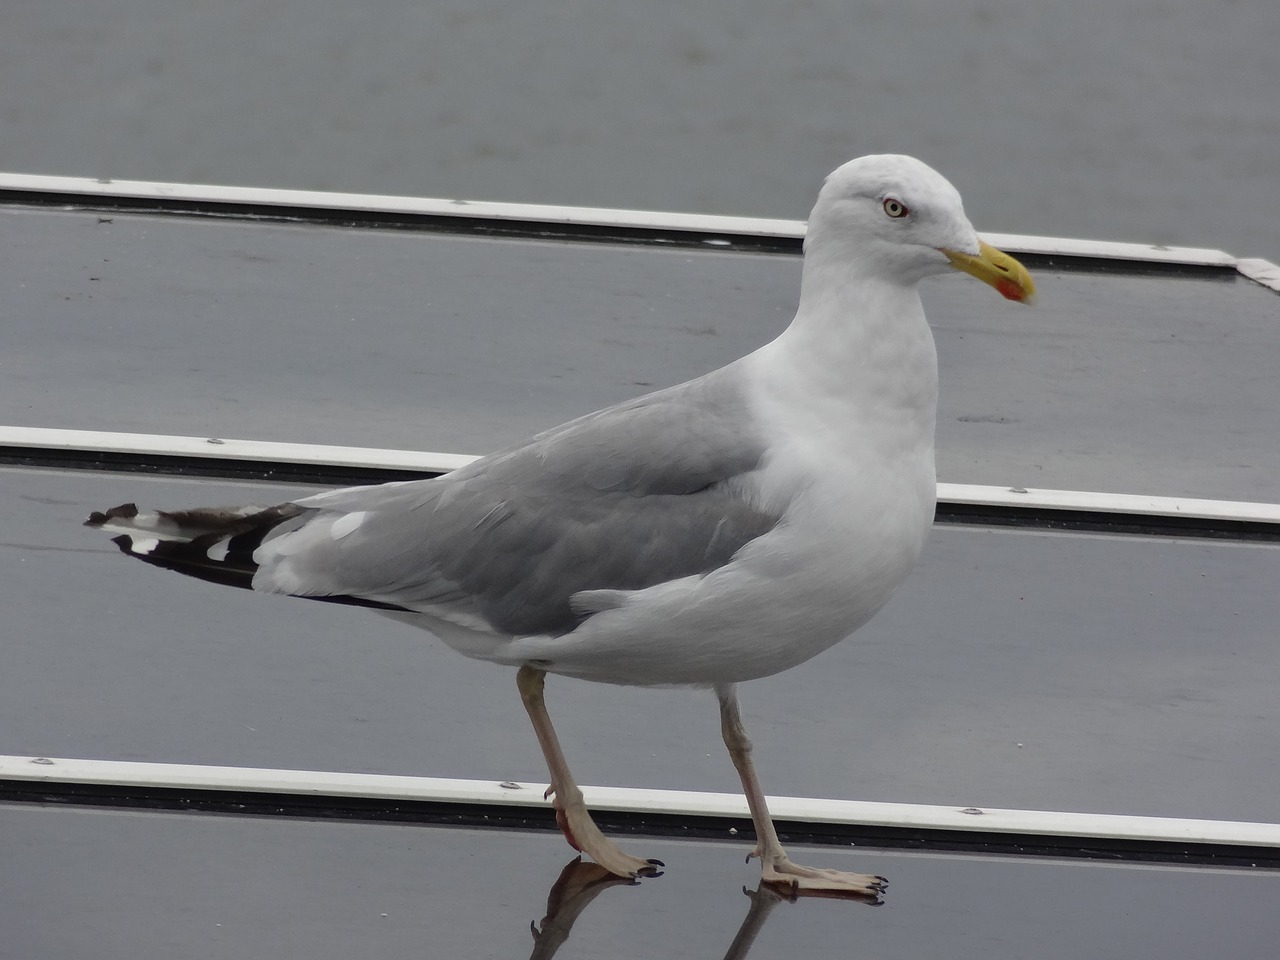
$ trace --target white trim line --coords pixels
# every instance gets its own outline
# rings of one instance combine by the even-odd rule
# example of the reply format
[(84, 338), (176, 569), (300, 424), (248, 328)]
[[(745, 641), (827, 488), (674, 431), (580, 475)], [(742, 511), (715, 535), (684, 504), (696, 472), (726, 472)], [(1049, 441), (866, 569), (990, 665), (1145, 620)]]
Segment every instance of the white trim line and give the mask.
[(1280, 292), (1280, 267), (1265, 260), (1252, 258), (1238, 260), (1236, 266), (1239, 273), (1248, 278), (1274, 291)]
[(55, 451), (107, 453), (186, 457), (214, 460), (264, 461), (317, 466), (352, 466), (368, 468), (418, 470), (429, 472), (446, 472), (468, 464), (478, 458), (470, 455), (300, 443), (43, 428), (0, 426), (0, 447), (22, 447)]
[(1077, 491), (1031, 488), (1015, 488), (965, 484), (937, 483), (938, 501), (951, 504), (1002, 507), (1029, 507), (1054, 510), (1198, 519), (1280, 523), (1280, 504)]
[[(546, 783), (497, 783), (484, 781), (328, 772), (117, 761), (0, 756), (0, 779), (30, 782), (219, 791), (523, 807), (550, 807), (543, 797)], [(769, 802), (774, 818), (812, 824), (834, 824), (1080, 838), (1280, 847), (1280, 824), (982, 808), (786, 797), (770, 797)], [(588, 805), (598, 810), (697, 817), (750, 818), (742, 795), (608, 787), (582, 787)]]
[(170, 200), (313, 209), (317, 210), (438, 216), (477, 219), (529, 221), (574, 225), (680, 230), (800, 239), (806, 227), (802, 221), (619, 209), (349, 193), (211, 185), (0, 173), (0, 190), (85, 195), (106, 199), (119, 198)]
[(1172, 247), (1163, 245), (1073, 238), (1065, 238), (983, 232), (983, 238), (995, 247), (1017, 253), (1136, 261), (1188, 265), (1233, 267), (1237, 265), (1236, 258), (1221, 250), (1206, 248)]
[[(581, 226), (681, 231), (706, 234), (801, 239), (806, 231), (804, 221), (654, 211), (495, 202), (299, 190), (53, 176), (0, 172), (0, 190), (91, 196), (104, 199), (123, 198), (301, 208), (323, 211), (421, 215), (470, 219), (526, 221)], [(993, 245), (1013, 252), (1207, 266), (1237, 267), (1237, 259), (1220, 250), (1135, 243), (992, 233), (983, 235)]]
[[(188, 457), (213, 460), (263, 461), (316, 466), (340, 466), (447, 473), (478, 459), (472, 455), (328, 445), (8, 426), (0, 426), (0, 448), (16, 447), (57, 451)], [(1046, 489), (1028, 489), (997, 486), (939, 483), (936, 490), (940, 503), (1001, 507), (1034, 507), (1039, 509), (1215, 520), (1280, 523), (1280, 504)]]

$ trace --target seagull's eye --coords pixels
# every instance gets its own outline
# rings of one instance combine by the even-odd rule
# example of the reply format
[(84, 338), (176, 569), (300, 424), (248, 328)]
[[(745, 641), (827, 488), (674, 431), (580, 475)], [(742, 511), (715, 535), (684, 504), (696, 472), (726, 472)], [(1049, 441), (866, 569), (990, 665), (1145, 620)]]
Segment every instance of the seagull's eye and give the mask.
[(884, 200), (882, 204), (885, 214), (891, 218), (898, 219), (906, 217), (910, 212), (908, 207), (903, 203), (895, 198), (889, 197)]

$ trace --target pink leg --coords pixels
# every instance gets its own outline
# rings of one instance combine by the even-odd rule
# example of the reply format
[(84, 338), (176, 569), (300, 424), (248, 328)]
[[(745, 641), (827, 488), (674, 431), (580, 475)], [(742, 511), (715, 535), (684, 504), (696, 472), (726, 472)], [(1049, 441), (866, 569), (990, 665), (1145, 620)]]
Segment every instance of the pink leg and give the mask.
[(757, 836), (757, 846), (752, 855), (760, 857), (762, 864), (762, 878), (765, 883), (787, 889), (791, 896), (828, 896), (878, 900), (888, 883), (883, 877), (802, 866), (792, 863), (778, 839), (751, 756), (752, 745), (743, 727), (733, 684), (716, 687), (720, 704), (722, 735), (743, 786)]
[(643, 875), (654, 875), (661, 861), (642, 859), (626, 854), (601, 833), (586, 808), (581, 791), (569, 771), (545, 705), (544, 696), (545, 672), (528, 666), (522, 666), (517, 675), (518, 688), (542, 750), (551, 777), (547, 796), (554, 796), (553, 804), (559, 825), (570, 845), (589, 856), (609, 872), (618, 876), (632, 878)]

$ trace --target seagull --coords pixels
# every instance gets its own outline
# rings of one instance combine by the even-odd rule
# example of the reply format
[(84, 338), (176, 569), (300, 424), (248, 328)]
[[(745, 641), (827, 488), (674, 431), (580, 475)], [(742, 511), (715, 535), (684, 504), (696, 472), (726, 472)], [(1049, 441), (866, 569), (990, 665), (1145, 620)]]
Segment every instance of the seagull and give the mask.
[(592, 821), (548, 715), (544, 694), (546, 674), (620, 685), (709, 687), (718, 697), (722, 736), (742, 784), (756, 835), (763, 882), (799, 895), (877, 898), (884, 878), (792, 863), (774, 829), (739, 710), (736, 686), (801, 664), (852, 634), (886, 603), (914, 566), (933, 520), (936, 491), (934, 436), (938, 380), (935, 348), (917, 289), (923, 278), (956, 269), (975, 276), (1009, 299), (1027, 303), (1035, 297), (1033, 280), (1018, 261), (980, 240), (953, 185), (926, 164), (908, 156), (875, 154), (850, 161), (827, 176), (808, 221), (798, 310), (786, 330), (756, 351), (702, 377), (583, 416), (434, 479), (346, 488), (269, 506), (143, 511), (130, 503), (92, 514), (86, 525), (109, 531), (123, 552), (160, 567), (254, 591), (366, 606), (427, 630), (465, 656), (517, 667), (517, 686), (549, 770), (548, 797), (568, 843), (618, 877), (655, 876), (662, 864), (620, 850)]

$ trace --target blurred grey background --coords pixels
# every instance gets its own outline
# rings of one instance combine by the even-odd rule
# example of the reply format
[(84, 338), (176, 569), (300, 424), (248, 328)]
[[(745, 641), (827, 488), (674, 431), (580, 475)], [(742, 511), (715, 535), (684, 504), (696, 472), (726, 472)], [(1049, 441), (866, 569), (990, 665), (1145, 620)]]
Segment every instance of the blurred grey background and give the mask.
[(1280, 262), (1280, 4), (1270, 0), (1103, 0), (1029, 4), (1006, 0), (373, 0), (362, 3), (265, 0), (4, 0), (0, 34), (0, 170), (7, 171), (804, 218), (823, 174), (849, 157), (868, 152), (910, 152), (938, 167), (960, 187), (974, 222), (983, 230), (1208, 246)]

